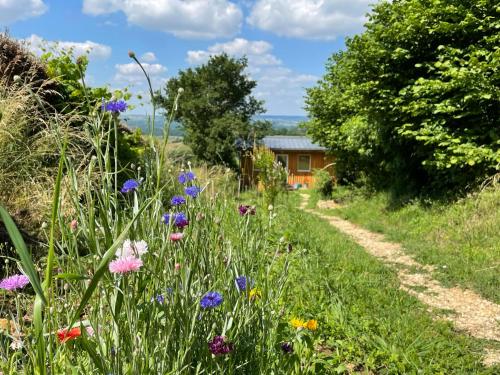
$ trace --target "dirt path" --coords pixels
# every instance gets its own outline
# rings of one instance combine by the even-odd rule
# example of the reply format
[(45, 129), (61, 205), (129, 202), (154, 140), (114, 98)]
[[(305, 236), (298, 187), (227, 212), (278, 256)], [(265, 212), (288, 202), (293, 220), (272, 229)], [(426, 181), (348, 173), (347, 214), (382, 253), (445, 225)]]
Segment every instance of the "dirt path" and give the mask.
[[(446, 288), (432, 278), (431, 273), (434, 267), (421, 264), (405, 253), (400, 244), (385, 241), (383, 235), (371, 232), (356, 225), (346, 220), (331, 216), (323, 215), (314, 210), (306, 209), (309, 195), (301, 194), (302, 200), (300, 208), (308, 212), (316, 215), (326, 220), (333, 226), (342, 232), (350, 236), (369, 253), (389, 265), (397, 269), (400, 282), (401, 289), (414, 296), (431, 308), (445, 310), (452, 313), (442, 314), (441, 318), (450, 320), (458, 329), (466, 331), (471, 336), (482, 339), (500, 341), (500, 306), (483, 298), (473, 291), (456, 287)], [(488, 365), (495, 363), (500, 363), (500, 350), (488, 350), (483, 362)]]

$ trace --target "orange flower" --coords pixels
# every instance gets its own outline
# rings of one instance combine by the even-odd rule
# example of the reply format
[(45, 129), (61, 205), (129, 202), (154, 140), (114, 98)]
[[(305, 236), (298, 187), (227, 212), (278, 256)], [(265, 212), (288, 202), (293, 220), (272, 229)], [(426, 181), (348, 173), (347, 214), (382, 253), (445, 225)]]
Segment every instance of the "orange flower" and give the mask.
[(312, 331), (316, 330), (318, 326), (318, 324), (316, 320), (308, 320), (303, 326), (308, 329)]
[(62, 329), (57, 332), (58, 340), (62, 343), (76, 338), (80, 336), (81, 336), (81, 331), (80, 327), (74, 327), (74, 328), (67, 330), (69, 329)]

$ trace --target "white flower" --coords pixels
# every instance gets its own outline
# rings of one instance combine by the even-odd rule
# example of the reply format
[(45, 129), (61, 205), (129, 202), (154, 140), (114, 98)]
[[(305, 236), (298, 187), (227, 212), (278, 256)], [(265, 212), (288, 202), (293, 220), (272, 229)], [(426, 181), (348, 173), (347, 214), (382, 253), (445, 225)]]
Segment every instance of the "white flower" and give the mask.
[(115, 255), (119, 258), (134, 257), (139, 257), (148, 252), (148, 246), (146, 242), (142, 240), (140, 241), (132, 241), (128, 239), (124, 241), (124, 242), (121, 248), (118, 249)]

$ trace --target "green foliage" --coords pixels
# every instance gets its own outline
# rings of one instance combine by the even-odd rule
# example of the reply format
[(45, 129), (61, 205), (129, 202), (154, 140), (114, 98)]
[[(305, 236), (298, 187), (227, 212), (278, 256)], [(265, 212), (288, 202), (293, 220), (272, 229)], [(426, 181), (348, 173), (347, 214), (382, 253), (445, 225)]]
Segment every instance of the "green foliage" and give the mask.
[(264, 190), (263, 194), (266, 205), (274, 205), (276, 198), (285, 188), (287, 180), (287, 174), (285, 168), (275, 160), (275, 156), (273, 152), (265, 147), (258, 147), (254, 150), (253, 157), (254, 167), (258, 172), (258, 179)]
[(330, 198), (333, 190), (334, 185), (332, 177), (326, 170), (320, 169), (315, 169), (313, 173), (315, 183), (314, 184), (314, 188), (322, 197), (326, 198)]
[(319, 84), (308, 91), (307, 108), (312, 118), (307, 127), (314, 139), (329, 147), (335, 152), (340, 175), (350, 181), (365, 173), (376, 186), (391, 187), (404, 191), (440, 193), (469, 186), (498, 170), (500, 161), (500, 128), (498, 120), (500, 112), (500, 59), (498, 47), (500, 43), (500, 21), (498, 3), (491, 0), (405, 0), (379, 3), (371, 14), (364, 33), (347, 41), (347, 50), (333, 55), (327, 65), (327, 72)]
[(256, 82), (248, 78), (244, 71), (247, 66), (246, 58), (236, 59), (225, 54), (211, 57), (207, 63), (198, 67), (180, 71), (178, 76), (170, 79), (165, 88), (165, 95), (157, 98), (161, 105), (168, 113), (171, 109), (179, 91), (183, 92), (174, 118), (181, 122), (185, 130), (185, 141), (192, 149), (195, 155), (201, 160), (213, 165), (218, 164), (224, 164), (235, 169), (237, 165), (237, 151), (234, 145), (237, 139), (250, 140), (259, 139), (267, 133), (271, 126), (270, 122), (262, 121), (252, 122), (252, 116), (263, 112), (263, 103), (251, 96), (252, 89), (256, 87)]

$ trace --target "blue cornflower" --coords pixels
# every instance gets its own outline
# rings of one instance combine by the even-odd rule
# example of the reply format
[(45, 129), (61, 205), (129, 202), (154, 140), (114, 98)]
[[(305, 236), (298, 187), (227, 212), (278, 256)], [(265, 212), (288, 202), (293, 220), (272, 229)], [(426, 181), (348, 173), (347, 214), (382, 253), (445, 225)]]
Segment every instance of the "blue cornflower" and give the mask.
[(103, 100), (103, 103), (101, 107), (103, 111), (112, 112), (113, 114), (117, 114), (121, 112), (124, 112), (127, 108), (127, 103), (123, 100), (111, 100), (113, 101), (105, 102)]
[(214, 308), (218, 306), (223, 303), (223, 298), (221, 294), (217, 292), (207, 292), (202, 298), (200, 302), (200, 305), (203, 309)]
[(235, 279), (237, 286), (240, 291), (245, 291), (247, 287), (247, 277), (245, 276), (240, 276)]
[(172, 222), (175, 225), (180, 228), (182, 228), (187, 225), (189, 223), (186, 216), (183, 212), (176, 212), (178, 213), (173, 213), (171, 214), (167, 213), (163, 215), (163, 222), (168, 225)]
[(121, 191), (122, 193), (126, 193), (134, 191), (139, 187), (140, 183), (137, 181), (133, 179), (128, 179), (130, 180), (125, 181), (122, 187)]
[(194, 180), (196, 177), (194, 173), (190, 171), (187, 172), (183, 173), (182, 173), (178, 176), (178, 180), (181, 184), (185, 184), (189, 182)]
[(201, 190), (198, 186), (188, 186), (190, 187), (186, 187), (184, 191), (185, 191), (185, 194), (193, 198), (197, 197)]
[(160, 294), (155, 297), (153, 297), (151, 298), (151, 302), (155, 302), (153, 301), (157, 300), (155, 301), (162, 305), (164, 304), (164, 300), (165, 300), (163, 295), (161, 294)]
[(175, 206), (181, 205), (186, 203), (186, 199), (182, 196), (173, 196), (171, 199), (171, 204)]

